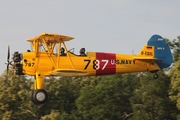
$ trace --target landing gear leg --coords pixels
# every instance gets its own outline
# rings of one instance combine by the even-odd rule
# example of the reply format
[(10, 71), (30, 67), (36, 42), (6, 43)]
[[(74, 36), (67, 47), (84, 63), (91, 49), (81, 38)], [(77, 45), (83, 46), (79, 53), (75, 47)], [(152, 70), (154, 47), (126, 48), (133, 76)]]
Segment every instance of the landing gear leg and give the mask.
[(43, 104), (47, 101), (48, 97), (48, 96), (47, 92), (43, 89), (44, 85), (44, 76), (42, 74), (38, 73), (35, 74), (37, 75), (33, 77), (35, 77), (34, 82), (34, 89), (36, 89), (32, 91), (30, 95), (30, 98), (33, 103), (37, 105), (42, 104)]

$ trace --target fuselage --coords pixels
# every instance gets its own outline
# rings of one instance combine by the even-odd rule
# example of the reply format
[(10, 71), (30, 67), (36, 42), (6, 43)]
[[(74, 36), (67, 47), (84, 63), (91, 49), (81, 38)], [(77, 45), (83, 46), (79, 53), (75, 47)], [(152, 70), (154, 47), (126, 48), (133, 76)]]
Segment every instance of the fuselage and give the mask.
[[(104, 75), (117, 74), (134, 72), (155, 71), (160, 69), (156, 63), (154, 61), (150, 60), (137, 60), (133, 59), (134, 55), (118, 54), (111, 53), (93, 52), (87, 52), (87, 56), (81, 56), (68, 52), (67, 56), (59, 56), (56, 54), (49, 54), (46, 52), (40, 52), (37, 54), (34, 52), (26, 52), (22, 54), (22, 65), (23, 73), (29, 75), (33, 76), (37, 73), (41, 73), (45, 76), (55, 75), (56, 76), (89, 76)], [(52, 72), (56, 70), (58, 71), (54, 74)], [(62, 70), (65, 70), (63, 73)], [(86, 73), (87, 74), (82, 74), (82, 73)], [(75, 71), (70, 71), (73, 70)]]

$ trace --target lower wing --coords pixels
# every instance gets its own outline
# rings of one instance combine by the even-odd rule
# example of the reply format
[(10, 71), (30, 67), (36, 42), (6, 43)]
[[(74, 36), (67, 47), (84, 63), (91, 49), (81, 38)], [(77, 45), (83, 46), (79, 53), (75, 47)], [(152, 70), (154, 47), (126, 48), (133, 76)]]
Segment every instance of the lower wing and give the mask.
[(71, 69), (57, 69), (53, 71), (49, 74), (55, 76), (85, 76), (89, 74), (90, 73), (85, 72), (81, 70)]

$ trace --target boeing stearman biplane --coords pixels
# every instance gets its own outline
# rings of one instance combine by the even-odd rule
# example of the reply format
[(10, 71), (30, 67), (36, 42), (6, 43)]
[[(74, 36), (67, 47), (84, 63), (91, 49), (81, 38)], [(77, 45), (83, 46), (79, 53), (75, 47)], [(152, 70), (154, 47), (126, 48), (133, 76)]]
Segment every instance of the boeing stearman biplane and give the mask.
[[(87, 52), (84, 56), (77, 55), (67, 49), (65, 43), (73, 39), (73, 37), (63, 35), (44, 33), (34, 38), (26, 40), (31, 43), (33, 49), (32, 51), (28, 50), (22, 53), (14, 52), (13, 56), (12, 61), (9, 61), (10, 49), (8, 46), (8, 51), (7, 70), (10, 64), (13, 66), (14, 73), (17, 75), (22, 75), (26, 74), (27, 75), (34, 76), (34, 89), (31, 94), (31, 100), (36, 104), (41, 104), (45, 103), (48, 97), (47, 93), (44, 89), (44, 77), (49, 76), (92, 76), (105, 75), (126, 73), (135, 72), (152, 72), (156, 80), (158, 78), (157, 71), (161, 69), (166, 68), (170, 66), (173, 60), (171, 52), (167, 43), (161, 36), (157, 35), (153, 35), (139, 53), (138, 55), (131, 55), (110, 53), (96, 52)], [(65, 52), (67, 53), (61, 56), (61, 52)]]

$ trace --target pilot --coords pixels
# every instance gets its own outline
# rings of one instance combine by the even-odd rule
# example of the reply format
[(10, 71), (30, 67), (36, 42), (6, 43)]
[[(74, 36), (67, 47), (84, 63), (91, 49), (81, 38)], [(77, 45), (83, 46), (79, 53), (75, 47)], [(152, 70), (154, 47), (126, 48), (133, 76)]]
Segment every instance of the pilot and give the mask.
[(86, 56), (85, 52), (85, 48), (81, 48), (79, 54), (80, 52), (80, 56)]
[(60, 50), (62, 51), (61, 52), (60, 56), (66, 56), (65, 50), (62, 46)]

